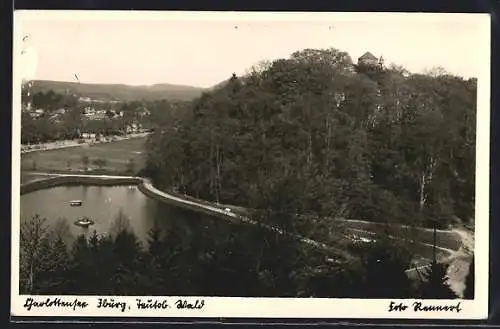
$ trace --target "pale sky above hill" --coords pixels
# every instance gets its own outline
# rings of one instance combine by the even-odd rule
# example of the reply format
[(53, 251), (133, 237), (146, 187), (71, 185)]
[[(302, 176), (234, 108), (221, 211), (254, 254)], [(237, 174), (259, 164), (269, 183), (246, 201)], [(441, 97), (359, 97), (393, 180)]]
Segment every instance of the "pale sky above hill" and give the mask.
[(24, 44), (24, 54), (15, 58), (15, 66), (22, 78), (67, 81), (76, 81), (75, 74), (84, 83), (118, 83), (136, 85), (166, 83), (208, 87), (228, 78), (233, 73), (242, 74), (249, 68), (260, 61), (287, 57), (293, 52), (306, 48), (335, 48), (347, 51), (354, 61), (367, 50), (378, 56), (383, 56), (387, 64), (393, 62), (403, 66), (412, 72), (421, 72), (432, 67), (439, 66), (454, 74), (466, 77), (476, 77), (484, 62), (489, 60), (489, 37), (490, 23), (488, 15), (456, 14), (358, 14), (332, 13), (314, 14), (210, 13), (199, 14), (130, 12), (34, 12), (15, 12), (15, 40), (20, 47), (14, 50), (20, 55), (23, 36), (29, 35)]

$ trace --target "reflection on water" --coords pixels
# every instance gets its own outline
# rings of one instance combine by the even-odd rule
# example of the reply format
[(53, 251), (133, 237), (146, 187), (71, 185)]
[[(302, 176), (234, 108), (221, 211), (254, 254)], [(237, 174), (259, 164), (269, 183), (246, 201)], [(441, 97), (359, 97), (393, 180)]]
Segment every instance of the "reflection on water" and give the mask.
[[(129, 219), (130, 227), (141, 240), (147, 239), (148, 231), (154, 227), (156, 219), (160, 228), (167, 229), (172, 220), (181, 221), (186, 228), (193, 223), (201, 224), (201, 219), (199, 215), (161, 203), (147, 197), (136, 189), (131, 189), (127, 186), (106, 187), (98, 186), (66, 186), (41, 190), (26, 194), (21, 196), (21, 221), (25, 220), (36, 214), (47, 218), (47, 223), (53, 227), (61, 217), (70, 224), (70, 231), (74, 236), (95, 231), (99, 234), (110, 233), (114, 221), (121, 211)], [(86, 216), (92, 219), (95, 223), (87, 229), (73, 225), (74, 221), (82, 216)], [(82, 200), (83, 204), (79, 207), (70, 206), (70, 200)]]

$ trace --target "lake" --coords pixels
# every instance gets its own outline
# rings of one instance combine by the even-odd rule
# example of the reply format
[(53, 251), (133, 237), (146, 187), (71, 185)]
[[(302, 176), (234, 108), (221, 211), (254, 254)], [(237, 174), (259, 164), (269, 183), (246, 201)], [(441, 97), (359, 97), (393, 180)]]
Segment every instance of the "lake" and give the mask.
[[(109, 233), (117, 216), (121, 213), (129, 219), (130, 227), (141, 240), (145, 242), (149, 230), (154, 227), (156, 219), (160, 228), (166, 229), (173, 220), (186, 223), (185, 227), (189, 228), (191, 224), (203, 226), (207, 224), (205, 221), (204, 216), (168, 205), (149, 198), (140, 192), (137, 188), (131, 189), (127, 186), (63, 186), (40, 190), (22, 195), (20, 201), (20, 208), (21, 221), (28, 219), (36, 214), (46, 218), (49, 225), (53, 227), (60, 218), (64, 218), (68, 223), (73, 236), (90, 233), (95, 230), (98, 234)], [(92, 219), (95, 223), (87, 229), (79, 227), (72, 223), (83, 215)], [(70, 206), (70, 200), (83, 200), (83, 205), (79, 207)]]

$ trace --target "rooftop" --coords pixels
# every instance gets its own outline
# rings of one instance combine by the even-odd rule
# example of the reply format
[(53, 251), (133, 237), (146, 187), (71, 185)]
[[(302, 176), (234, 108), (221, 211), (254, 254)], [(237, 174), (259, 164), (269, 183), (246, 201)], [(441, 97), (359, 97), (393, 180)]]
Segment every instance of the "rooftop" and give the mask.
[(377, 60), (379, 59), (372, 54), (373, 53), (367, 52), (362, 55), (362, 56), (357, 59), (360, 60)]

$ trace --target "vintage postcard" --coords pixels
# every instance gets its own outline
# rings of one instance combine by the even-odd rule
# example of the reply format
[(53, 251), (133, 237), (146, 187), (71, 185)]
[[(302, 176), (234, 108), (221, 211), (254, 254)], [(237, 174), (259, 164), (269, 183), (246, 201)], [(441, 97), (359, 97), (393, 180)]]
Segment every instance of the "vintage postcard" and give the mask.
[(488, 311), (490, 52), (490, 16), (481, 14), (166, 12), (15, 11), (14, 16), (14, 60), (11, 311), (13, 316), (256, 318), (315, 318), (484, 319)]

